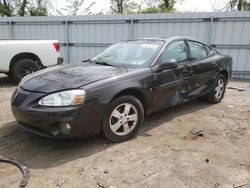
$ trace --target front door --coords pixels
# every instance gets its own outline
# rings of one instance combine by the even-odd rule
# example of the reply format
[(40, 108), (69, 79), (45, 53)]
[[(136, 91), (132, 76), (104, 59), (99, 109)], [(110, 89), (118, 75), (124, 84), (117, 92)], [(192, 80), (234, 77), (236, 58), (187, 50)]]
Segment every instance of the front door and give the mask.
[(174, 60), (176, 61), (178, 65), (177, 68), (164, 70), (160, 71), (161, 72), (155, 71), (152, 67), (153, 75), (153, 101), (154, 111), (155, 111), (184, 102), (186, 98), (187, 87), (187, 82), (189, 81), (190, 75), (188, 64), (188, 56), (187, 45), (185, 40), (177, 40), (179, 41), (174, 41), (169, 44), (162, 53), (157, 62), (157, 64), (167, 63)]

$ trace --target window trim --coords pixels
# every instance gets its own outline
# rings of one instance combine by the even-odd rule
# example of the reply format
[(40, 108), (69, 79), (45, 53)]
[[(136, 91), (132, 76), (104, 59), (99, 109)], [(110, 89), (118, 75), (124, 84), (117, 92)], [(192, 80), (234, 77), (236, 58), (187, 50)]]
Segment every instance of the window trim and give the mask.
[(189, 42), (193, 42), (203, 45), (204, 47), (208, 46), (212, 51), (213, 49), (212, 48), (205, 44), (201, 42), (193, 40), (188, 40), (187, 38), (187, 43), (188, 47), (189, 51), (188, 49), (189, 53), (189, 60), (191, 63), (194, 62), (206, 59), (207, 57), (208, 59), (208, 53), (206, 47), (205, 49), (206, 53), (206, 57), (198, 59), (192, 60), (191, 59), (191, 52), (190, 48), (191, 50), (189, 43)]
[(164, 47), (163, 48), (163, 49), (158, 58), (156, 61), (155, 65), (159, 65), (160, 63), (160, 59), (165, 50), (172, 44), (176, 42), (183, 41), (185, 44), (187, 57), (186, 61), (184, 61), (180, 63), (177, 62), (178, 67), (180, 65), (182, 65), (189, 62), (189, 50), (187, 42), (185, 38), (181, 38), (183, 39), (177, 39), (173, 40)]

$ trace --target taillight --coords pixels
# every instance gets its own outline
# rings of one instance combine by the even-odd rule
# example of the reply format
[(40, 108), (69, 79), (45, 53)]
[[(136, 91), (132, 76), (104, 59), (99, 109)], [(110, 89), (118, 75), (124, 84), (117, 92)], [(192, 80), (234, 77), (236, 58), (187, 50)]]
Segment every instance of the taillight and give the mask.
[(59, 54), (60, 50), (60, 46), (58, 42), (54, 43), (53, 44), (53, 45), (55, 49)]

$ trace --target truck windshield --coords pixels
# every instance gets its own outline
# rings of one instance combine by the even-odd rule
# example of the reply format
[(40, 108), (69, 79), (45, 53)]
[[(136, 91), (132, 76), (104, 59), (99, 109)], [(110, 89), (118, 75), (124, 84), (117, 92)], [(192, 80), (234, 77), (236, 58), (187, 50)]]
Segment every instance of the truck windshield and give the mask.
[(164, 42), (159, 40), (136, 40), (134, 41), (123, 41), (115, 44), (109, 47), (105, 50), (92, 59), (93, 62), (101, 62), (105, 63), (109, 65), (125, 67), (137, 68), (142, 67), (146, 67), (150, 65), (152, 60), (157, 54), (161, 48), (163, 46)]

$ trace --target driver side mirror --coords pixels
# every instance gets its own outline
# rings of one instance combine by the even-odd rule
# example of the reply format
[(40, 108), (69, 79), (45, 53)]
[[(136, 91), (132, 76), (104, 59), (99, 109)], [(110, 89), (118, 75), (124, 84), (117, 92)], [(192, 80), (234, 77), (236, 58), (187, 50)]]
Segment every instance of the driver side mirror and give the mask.
[(174, 69), (178, 67), (177, 62), (177, 60), (175, 59), (170, 59), (169, 61), (161, 63), (162, 64), (156, 65), (155, 69), (154, 67), (155, 72), (158, 72), (169, 69)]

